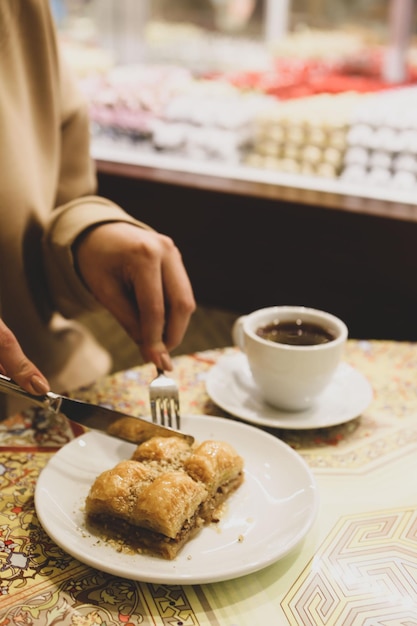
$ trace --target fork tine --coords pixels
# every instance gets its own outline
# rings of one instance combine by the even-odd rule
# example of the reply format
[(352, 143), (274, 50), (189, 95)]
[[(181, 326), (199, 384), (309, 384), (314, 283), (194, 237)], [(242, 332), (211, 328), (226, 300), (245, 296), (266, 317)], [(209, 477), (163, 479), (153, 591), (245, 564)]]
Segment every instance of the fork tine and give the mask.
[(174, 400), (175, 418), (175, 427), (177, 430), (181, 430), (180, 408), (179, 403), (179, 397)]
[(151, 402), (152, 421), (155, 423), (159, 423), (164, 426), (173, 427), (180, 431), (180, 425), (179, 404), (175, 398), (161, 397)]
[(171, 407), (172, 407), (174, 411), (174, 415), (175, 423), (172, 427), (178, 429), (176, 430), (181, 430), (180, 408), (179, 398), (172, 398)]
[(158, 423), (157, 414), (157, 404), (156, 400), (152, 400), (151, 398), (150, 402), (152, 421), (154, 423)]
[(168, 419), (168, 426), (171, 427), (172, 427), (172, 415), (171, 408), (172, 404), (171, 400), (167, 397), (165, 400), (165, 414), (167, 415)]
[(180, 430), (179, 392), (176, 383), (165, 375), (163, 371), (158, 369), (157, 377), (151, 382), (149, 387), (152, 422), (159, 423), (164, 426), (174, 427)]
[(179, 402), (176, 397), (170, 397), (161, 397), (160, 400), (159, 405), (162, 425), (166, 425), (180, 430), (180, 425)]

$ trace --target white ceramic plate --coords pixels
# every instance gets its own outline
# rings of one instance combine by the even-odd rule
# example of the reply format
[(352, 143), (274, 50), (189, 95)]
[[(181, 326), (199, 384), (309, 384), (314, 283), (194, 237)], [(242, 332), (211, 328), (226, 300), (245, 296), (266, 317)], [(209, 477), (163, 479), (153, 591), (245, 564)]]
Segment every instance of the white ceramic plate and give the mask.
[(201, 584), (234, 578), (259, 570), (283, 557), (299, 543), (308, 531), (316, 515), (318, 500), (317, 488), (313, 475), (302, 457), (286, 444), (269, 434), (246, 424), (209, 416), (191, 416), (183, 418), (182, 428), (195, 436), (197, 440), (214, 439), (229, 441), (245, 459), (245, 482), (230, 498), (220, 522), (203, 528), (200, 534), (189, 542), (173, 561), (137, 554), (124, 554), (100, 541), (85, 528), (83, 506), (90, 486), (100, 472), (131, 456), (135, 446), (97, 432), (90, 432), (73, 440), (54, 455), (41, 473), (35, 490), (35, 504), (38, 517), (45, 531), (60, 547), (83, 563), (114, 575), (147, 582), (173, 584)]
[(301, 412), (289, 412), (276, 409), (265, 403), (253, 379), (246, 356), (238, 351), (236, 354), (222, 356), (209, 371), (206, 382), (207, 391), (212, 400), (221, 408), (232, 415), (254, 424), (275, 428), (298, 429), (312, 429), (332, 426), (344, 423), (359, 416), (371, 402), (373, 394), (371, 385), (362, 374), (346, 363), (341, 363), (328, 387), (321, 395), (314, 407)]

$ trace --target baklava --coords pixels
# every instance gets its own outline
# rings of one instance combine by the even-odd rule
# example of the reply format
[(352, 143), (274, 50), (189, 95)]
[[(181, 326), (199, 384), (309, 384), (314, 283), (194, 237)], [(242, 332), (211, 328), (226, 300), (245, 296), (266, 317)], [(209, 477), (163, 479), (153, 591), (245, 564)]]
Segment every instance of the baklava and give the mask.
[(242, 458), (229, 443), (212, 440), (190, 445), (186, 440), (174, 437), (153, 437), (138, 446), (130, 459), (124, 460), (98, 476), (92, 485), (86, 500), (87, 521), (104, 531), (105, 536), (121, 540), (132, 549), (172, 560), (184, 545), (188, 541), (200, 531), (203, 526), (219, 520), (221, 504), (242, 484), (244, 473), (244, 463)]

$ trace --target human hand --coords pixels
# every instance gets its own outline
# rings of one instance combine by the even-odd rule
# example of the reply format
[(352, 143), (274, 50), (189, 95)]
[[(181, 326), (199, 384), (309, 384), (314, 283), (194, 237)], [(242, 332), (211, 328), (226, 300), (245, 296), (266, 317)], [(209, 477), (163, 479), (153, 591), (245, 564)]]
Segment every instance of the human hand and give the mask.
[(49, 385), (46, 379), (40, 371), (25, 355), (16, 337), (0, 318), (0, 373), (6, 375), (28, 392), (35, 395), (42, 395), (47, 393), (50, 389)]
[(109, 222), (95, 226), (81, 235), (73, 247), (77, 268), (83, 280), (96, 299), (108, 309), (138, 345), (145, 360), (153, 362), (158, 368), (172, 370), (172, 365), (169, 352), (181, 343), (191, 316), (196, 306), (191, 286), (179, 251), (171, 239), (154, 231), (144, 229), (126, 222)]

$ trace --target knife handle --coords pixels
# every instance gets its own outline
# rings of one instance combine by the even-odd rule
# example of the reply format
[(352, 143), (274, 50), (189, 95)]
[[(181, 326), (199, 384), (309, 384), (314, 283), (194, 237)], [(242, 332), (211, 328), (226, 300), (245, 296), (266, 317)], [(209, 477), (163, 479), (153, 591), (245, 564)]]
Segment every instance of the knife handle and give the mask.
[(0, 374), (0, 391), (19, 398), (24, 398), (45, 409), (58, 413), (62, 400), (60, 396), (51, 392), (44, 395), (35, 395), (26, 391), (11, 379), (8, 377)]

